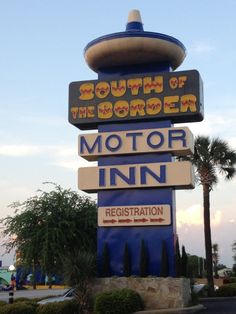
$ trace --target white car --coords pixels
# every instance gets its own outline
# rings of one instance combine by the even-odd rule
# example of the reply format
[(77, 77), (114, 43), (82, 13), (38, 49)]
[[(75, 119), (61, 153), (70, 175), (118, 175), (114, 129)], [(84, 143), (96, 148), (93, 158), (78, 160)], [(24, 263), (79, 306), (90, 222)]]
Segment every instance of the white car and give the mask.
[(61, 302), (69, 300), (72, 300), (74, 298), (75, 292), (75, 288), (72, 288), (70, 289), (61, 296), (53, 297), (45, 299), (42, 300), (37, 302), (37, 303), (42, 305), (45, 304), (55, 302)]
[[(194, 284), (193, 287), (193, 292), (197, 294), (199, 293), (203, 293), (205, 292), (206, 294), (207, 288), (207, 284)], [(219, 289), (219, 287), (215, 285), (214, 284), (214, 289), (215, 291)]]
[(206, 284), (194, 284), (193, 287), (193, 292), (197, 294), (198, 292), (199, 294), (202, 290), (206, 289)]

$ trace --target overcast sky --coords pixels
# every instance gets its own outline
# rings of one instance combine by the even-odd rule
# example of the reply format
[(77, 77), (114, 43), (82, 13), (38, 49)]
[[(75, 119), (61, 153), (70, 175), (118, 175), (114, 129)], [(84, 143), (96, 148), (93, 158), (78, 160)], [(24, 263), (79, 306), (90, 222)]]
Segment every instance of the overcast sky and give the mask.
[[(188, 125), (195, 135), (202, 134), (221, 138), (228, 141), (236, 149), (236, 77), (235, 73), (236, 57), (235, 15), (236, 5), (235, 0), (218, 1), (168, 0), (164, 1), (148, 0), (93, 1), (69, 0), (0, 0), (0, 169), (0, 218), (14, 213), (7, 205), (15, 201), (23, 201), (35, 194), (37, 189), (44, 188), (42, 182), (51, 181), (73, 190), (77, 190), (77, 168), (87, 163), (77, 156), (77, 137), (80, 131), (68, 123), (68, 86), (70, 82), (97, 78), (97, 74), (88, 68), (83, 57), (83, 50), (87, 43), (102, 35), (125, 30), (128, 12), (133, 9), (140, 10), (145, 30), (163, 33), (173, 36), (180, 40), (187, 49), (187, 57), (178, 70), (198, 69), (204, 82), (205, 118), (202, 123), (192, 123)], [(230, 182), (221, 181), (211, 194), (212, 241), (219, 244), (221, 263), (232, 266), (232, 242), (236, 240), (236, 178)], [(184, 244), (188, 253), (204, 256), (203, 218), (202, 211), (202, 190), (199, 186), (193, 191), (177, 191), (177, 221), (180, 243)], [(12, 256), (6, 255), (2, 257), (4, 266), (13, 262)]]

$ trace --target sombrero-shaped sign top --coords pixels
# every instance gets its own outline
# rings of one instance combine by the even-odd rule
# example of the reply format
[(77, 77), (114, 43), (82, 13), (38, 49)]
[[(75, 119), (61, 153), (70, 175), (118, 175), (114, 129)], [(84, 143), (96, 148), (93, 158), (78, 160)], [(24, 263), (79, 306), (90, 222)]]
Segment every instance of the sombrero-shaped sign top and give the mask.
[(175, 38), (164, 34), (153, 32), (144, 31), (139, 10), (133, 10), (129, 13), (128, 22), (126, 27), (126, 31), (106, 35), (98, 38), (92, 41), (85, 47), (85, 51), (84, 53), (86, 61), (91, 69), (97, 72), (105, 68), (138, 64), (157, 63), (168, 63), (174, 71), (183, 61), (186, 55), (186, 50), (183, 44)]

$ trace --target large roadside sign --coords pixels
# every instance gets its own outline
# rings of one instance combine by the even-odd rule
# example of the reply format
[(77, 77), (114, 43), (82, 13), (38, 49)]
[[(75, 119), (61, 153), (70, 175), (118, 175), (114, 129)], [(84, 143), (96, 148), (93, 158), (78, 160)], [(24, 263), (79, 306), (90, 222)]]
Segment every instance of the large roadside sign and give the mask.
[(99, 80), (72, 82), (69, 87), (69, 122), (80, 129), (96, 129), (98, 125), (112, 123), (123, 123), (139, 121), (147, 121), (169, 119), (174, 123), (181, 122), (191, 122), (203, 120), (203, 102), (202, 81), (198, 71), (194, 70), (188, 71), (140, 74), (120, 77), (107, 80)]

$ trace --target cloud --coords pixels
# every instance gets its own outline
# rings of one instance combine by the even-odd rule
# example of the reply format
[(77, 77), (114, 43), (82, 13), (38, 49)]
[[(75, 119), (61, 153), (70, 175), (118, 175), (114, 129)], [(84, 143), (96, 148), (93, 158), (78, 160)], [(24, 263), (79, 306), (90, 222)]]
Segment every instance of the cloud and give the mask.
[(77, 156), (77, 154), (76, 150), (73, 146), (65, 145), (42, 145), (22, 144), (18, 145), (16, 144), (12, 144), (10, 145), (0, 145), (0, 156), (17, 157), (37, 156), (48, 154), (46, 155), (52, 156), (69, 157), (73, 156)]
[(185, 210), (181, 210), (177, 211), (176, 216), (177, 222), (177, 226), (178, 228), (183, 226), (184, 225), (202, 225), (203, 221), (202, 209), (200, 205), (196, 204), (195, 204)]
[(50, 126), (50, 128), (55, 127), (62, 127), (67, 126), (68, 123), (67, 120), (61, 117), (56, 116), (50, 117), (52, 116), (45, 116), (23, 115), (18, 115), (17, 118), (17, 123), (21, 123), (29, 125), (29, 124), (32, 125), (37, 126), (35, 125), (42, 126)]
[(205, 42), (196, 42), (192, 45), (193, 46), (189, 48), (189, 52), (200, 55), (202, 54), (206, 54), (210, 53), (216, 49), (217, 48), (213, 45)]
[[(225, 140), (229, 143), (232, 148), (236, 148), (236, 138), (234, 135), (236, 131), (236, 119), (234, 118), (234, 114), (230, 113), (227, 115), (222, 116), (222, 113), (216, 114), (218, 113), (215, 113), (211, 114), (207, 114), (204, 119), (204, 120), (200, 122), (179, 124), (178, 126), (188, 126), (193, 134), (195, 135), (193, 136), (200, 135), (206, 135), (212, 137), (219, 137), (224, 140)], [(227, 127), (225, 127), (225, 121), (227, 121)]]
[(236, 137), (230, 137), (228, 140), (229, 145), (233, 148), (236, 149)]
[(211, 221), (211, 224), (215, 226), (221, 225), (220, 224), (222, 220), (222, 212), (218, 210), (218, 212), (217, 210)]
[(89, 162), (86, 160), (78, 156), (73, 157), (75, 158), (61, 158), (54, 161), (53, 164), (60, 167), (75, 171), (77, 171), (79, 167), (84, 167), (97, 166), (97, 162)]
[(21, 157), (32, 156), (37, 155), (42, 152), (42, 148), (38, 146), (34, 145), (0, 145), (0, 156), (15, 157)]
[[(52, 151), (53, 149), (54, 154), (61, 157), (70, 157), (77, 156), (77, 152), (74, 146), (53, 146)], [(50, 150), (50, 147), (47, 148)]]
[(47, 156), (49, 159), (49, 163), (60, 167), (65, 168), (72, 170), (76, 170), (80, 167), (85, 167), (97, 165), (95, 162), (89, 162), (79, 156), (75, 146), (73, 145), (49, 145), (51, 146), (45, 145), (39, 146), (27, 144), (23, 145), (12, 145), (0, 145), (0, 156), (5, 156), (14, 158), (23, 157)]
[[(203, 217), (203, 210), (201, 205), (199, 204), (195, 204), (191, 206), (184, 210), (177, 210), (176, 216), (177, 222), (177, 227), (180, 228), (185, 227), (189, 227), (194, 225), (197, 226), (202, 225), (204, 224)], [(218, 210), (212, 215), (211, 220), (211, 225), (212, 225), (216, 226), (220, 224), (222, 220), (222, 212)]]

